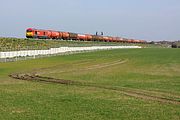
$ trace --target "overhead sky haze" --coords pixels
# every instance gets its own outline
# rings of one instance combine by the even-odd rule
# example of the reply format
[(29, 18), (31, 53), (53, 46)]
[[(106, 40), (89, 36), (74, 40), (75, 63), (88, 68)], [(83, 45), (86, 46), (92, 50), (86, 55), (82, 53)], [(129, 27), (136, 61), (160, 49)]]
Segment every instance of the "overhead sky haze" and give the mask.
[(0, 0), (0, 37), (18, 37), (25, 38), (25, 30), (30, 27), (41, 29), (47, 29), (63, 31), (67, 31), (81, 33), (89, 33), (93, 34), (97, 31), (101, 32), (102, 30), (106, 35), (115, 36), (120, 36), (128, 38), (141, 39), (153, 41), (164, 40), (180, 40), (180, 0)]

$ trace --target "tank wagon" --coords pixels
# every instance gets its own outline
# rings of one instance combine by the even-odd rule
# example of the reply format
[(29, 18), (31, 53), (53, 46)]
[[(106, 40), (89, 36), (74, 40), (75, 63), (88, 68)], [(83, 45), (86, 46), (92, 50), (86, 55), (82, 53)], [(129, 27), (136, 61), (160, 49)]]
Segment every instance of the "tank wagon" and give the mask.
[(26, 31), (26, 37), (29, 38), (46, 39), (52, 39), (67, 40), (71, 40), (88, 41), (94, 41), (111, 42), (115, 42), (132, 43), (146, 43), (146, 41), (142, 40), (129, 39), (125, 38), (117, 37), (108, 36), (98, 35), (85, 34), (81, 34), (69, 32), (56, 31), (50, 30), (45, 30), (30, 28), (29, 27)]

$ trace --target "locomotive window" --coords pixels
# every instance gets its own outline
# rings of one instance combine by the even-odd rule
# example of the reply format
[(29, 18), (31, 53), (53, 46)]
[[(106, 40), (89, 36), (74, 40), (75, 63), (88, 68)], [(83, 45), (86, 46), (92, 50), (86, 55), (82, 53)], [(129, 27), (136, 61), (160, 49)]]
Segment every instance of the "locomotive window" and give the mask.
[(36, 36), (37, 35), (37, 31), (35, 31)]
[(46, 32), (44, 32), (44, 35), (46, 35)]
[(27, 32), (32, 32), (32, 30), (27, 30)]

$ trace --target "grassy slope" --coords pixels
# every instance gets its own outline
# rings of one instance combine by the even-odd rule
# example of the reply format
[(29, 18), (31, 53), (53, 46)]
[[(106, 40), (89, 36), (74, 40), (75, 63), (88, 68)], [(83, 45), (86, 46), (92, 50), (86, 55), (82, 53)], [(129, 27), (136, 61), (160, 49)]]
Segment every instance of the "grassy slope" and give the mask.
[[(178, 49), (133, 49), (129, 50), (127, 49), (121, 50), (102, 51), (90, 53), (85, 53), (67, 56), (60, 56), (49, 58), (24, 61), (21, 61), (13, 63), (0, 63), (0, 119), (76, 119), (97, 119), (102, 120), (117, 119), (115, 120), (126, 119), (130, 120), (135, 119), (141, 119), (150, 120), (154, 119), (171, 120), (180, 119), (180, 106), (166, 103), (162, 103), (154, 101), (135, 98), (122, 94), (121, 92), (104, 89), (96, 87), (78, 86), (74, 85), (70, 86), (50, 83), (42, 83), (22, 81), (9, 78), (8, 74), (16, 72), (25, 72), (38, 71), (39, 74), (52, 77), (72, 80), (86, 82), (95, 85), (100, 85), (109, 86), (113, 88), (138, 89), (143, 90), (154, 91), (158, 92), (155, 94), (163, 93), (175, 96), (180, 96), (180, 58)], [(102, 63), (111, 64), (118, 61), (118, 60), (127, 61), (126, 63), (109, 66), (101, 68), (95, 68), (98, 66), (107, 65)], [(90, 66), (96, 66), (94, 69), (86, 70)], [(49, 68), (47, 69), (37, 70), (40, 68)]]
[(125, 43), (103, 42), (85, 41), (87, 42), (79, 41), (70, 41), (54, 40), (41, 40), (33, 39), (9, 38), (0, 38), (0, 51), (12, 51), (17, 50), (38, 49), (47, 49), (56, 47), (73, 46), (92, 46), (109, 45), (139, 45), (145, 47), (166, 47), (168, 46), (160, 45), (143, 44), (133, 44)]

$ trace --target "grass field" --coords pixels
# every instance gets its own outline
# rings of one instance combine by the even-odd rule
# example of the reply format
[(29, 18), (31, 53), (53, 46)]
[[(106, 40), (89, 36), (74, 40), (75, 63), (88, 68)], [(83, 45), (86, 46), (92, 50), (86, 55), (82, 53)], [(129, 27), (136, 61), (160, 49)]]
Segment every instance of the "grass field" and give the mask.
[[(65, 56), (58, 56), (47, 58), (7, 63), (0, 63), (0, 120), (40, 119), (45, 120), (43, 119), (72, 120), (180, 120), (180, 62), (179, 49), (168, 49), (152, 48), (150, 49), (124, 49), (83, 53)], [(7, 76), (14, 73), (19, 74), (26, 74), (31, 75), (35, 74), (44, 78), (41, 82), (35, 81), (29, 81), (14, 79)], [(66, 80), (74, 81), (70, 84), (59, 84), (57, 81)], [(47, 77), (50, 82), (45, 82)]]

